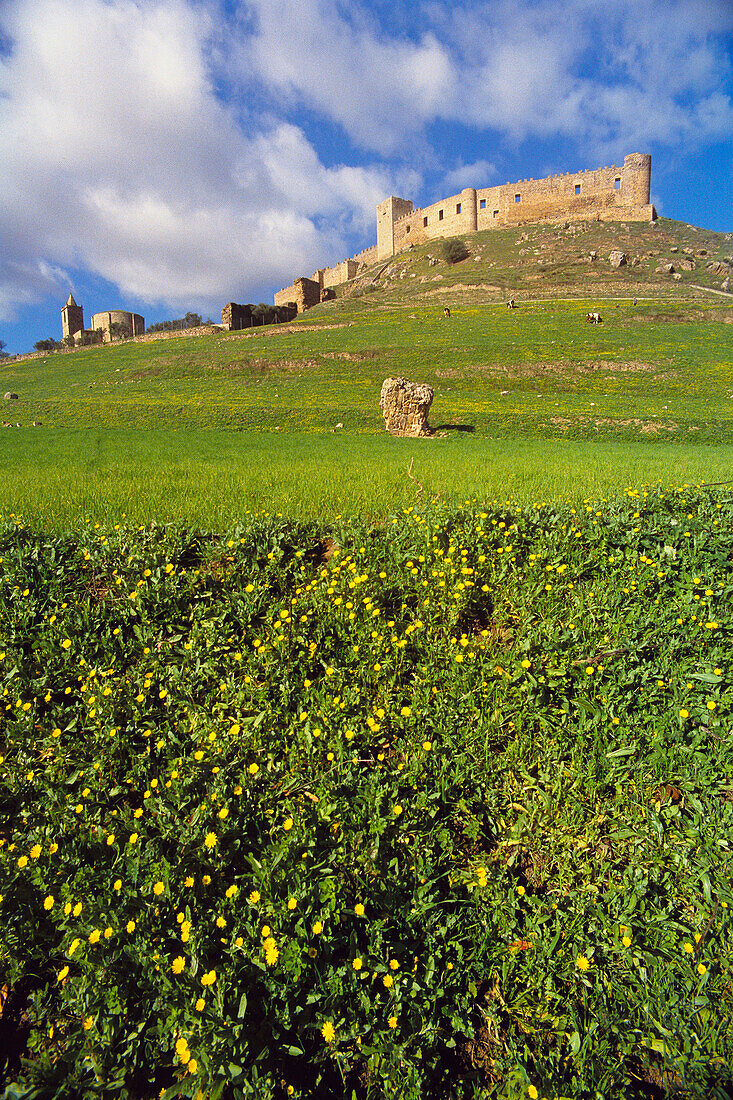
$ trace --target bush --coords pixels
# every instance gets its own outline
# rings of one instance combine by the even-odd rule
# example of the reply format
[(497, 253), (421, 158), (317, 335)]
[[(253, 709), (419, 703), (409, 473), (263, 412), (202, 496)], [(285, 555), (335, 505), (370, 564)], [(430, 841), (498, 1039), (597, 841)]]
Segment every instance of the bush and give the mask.
[(465, 242), (459, 238), (451, 238), (442, 242), (442, 257), (447, 264), (455, 264), (467, 258), (470, 254)]

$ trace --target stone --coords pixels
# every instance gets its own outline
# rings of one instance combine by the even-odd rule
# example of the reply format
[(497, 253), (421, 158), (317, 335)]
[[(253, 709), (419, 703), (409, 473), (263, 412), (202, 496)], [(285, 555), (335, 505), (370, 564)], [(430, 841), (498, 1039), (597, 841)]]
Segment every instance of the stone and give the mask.
[(609, 256), (609, 262), (611, 267), (618, 268), (627, 264), (627, 256), (623, 251), (613, 250)]
[(414, 437), (427, 436), (432, 434), (428, 423), (428, 416), (434, 393), (433, 388), (426, 384), (415, 383), (401, 378), (386, 378), (382, 385), (379, 404), (383, 414), (386, 430), (394, 435)]
[(597, 259), (597, 251), (593, 250), (589, 253), (589, 258), (591, 262), (595, 262)]
[(9, 391), (4, 394), (4, 400), (19, 400), (19, 394)]
[(681, 271), (691, 271), (695, 270), (696, 264), (694, 259), (687, 257), (683, 257), (676, 262), (677, 269)]
[(658, 265), (655, 269), (655, 273), (662, 273), (673, 274), (675, 270), (673, 263), (666, 262)]
[(676, 281), (680, 281), (682, 279), (682, 275), (680, 273), (676, 272), (672, 274), (672, 279)]
[(731, 279), (727, 278), (722, 282), (721, 287), (721, 289), (727, 292), (730, 290), (730, 280)]

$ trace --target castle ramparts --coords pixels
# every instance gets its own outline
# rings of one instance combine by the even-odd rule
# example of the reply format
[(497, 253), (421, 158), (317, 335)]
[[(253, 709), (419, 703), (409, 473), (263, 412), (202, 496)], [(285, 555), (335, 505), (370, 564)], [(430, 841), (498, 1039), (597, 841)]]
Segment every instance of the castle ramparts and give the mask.
[(655, 221), (656, 212), (650, 201), (651, 155), (634, 153), (625, 156), (623, 166), (612, 166), (557, 175), (538, 180), (528, 179), (488, 188), (465, 188), (459, 193), (422, 208), (414, 208), (412, 201), (391, 196), (378, 205), (376, 213), (377, 244), (332, 267), (317, 271), (310, 280), (299, 279), (274, 295), (275, 305), (296, 304), (298, 313), (331, 296), (326, 291), (355, 277), (365, 268), (414, 246), (430, 240), (560, 219), (611, 221)]

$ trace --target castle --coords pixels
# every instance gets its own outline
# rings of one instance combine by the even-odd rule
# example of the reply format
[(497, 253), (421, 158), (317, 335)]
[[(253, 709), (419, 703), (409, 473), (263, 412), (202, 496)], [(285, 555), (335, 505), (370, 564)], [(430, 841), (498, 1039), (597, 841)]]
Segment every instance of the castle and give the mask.
[(85, 330), (83, 320), (83, 305), (77, 305), (71, 292), (62, 311), (62, 339), (72, 341), (77, 345), (102, 341), (107, 343), (112, 341), (112, 326), (116, 326), (116, 333), (131, 336), (143, 335), (145, 329), (144, 318), (140, 315), (121, 310), (107, 311), (92, 315), (90, 328)]
[(376, 207), (376, 245), (330, 268), (318, 269), (310, 279), (302, 277), (274, 295), (275, 306), (291, 305), (300, 312), (334, 296), (333, 287), (352, 279), (367, 267), (429, 240), (561, 219), (612, 221), (655, 221), (656, 212), (650, 201), (651, 155), (634, 153), (625, 156), (623, 166), (611, 166), (479, 189), (469, 188), (424, 208), (415, 209), (411, 200), (390, 196)]

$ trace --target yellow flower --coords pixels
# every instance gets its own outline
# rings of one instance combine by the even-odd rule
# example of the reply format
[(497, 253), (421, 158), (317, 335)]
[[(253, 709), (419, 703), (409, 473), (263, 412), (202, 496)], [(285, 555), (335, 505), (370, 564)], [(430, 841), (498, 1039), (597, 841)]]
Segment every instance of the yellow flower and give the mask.
[(216, 846), (217, 842), (217, 834), (211, 831), (206, 834), (204, 841), (204, 844), (207, 849), (212, 849)]
[(687, 718), (689, 717), (689, 713), (685, 708), (681, 708), (679, 712), (679, 716), (682, 718)]
[(88, 940), (90, 944), (96, 944), (101, 937), (101, 932), (99, 929), (95, 929), (89, 934)]
[(36, 860), (40, 857), (42, 850), (41, 844), (37, 844), (32, 847), (30, 851), (30, 855), (32, 859)]
[(126, 927), (126, 931), (129, 933), (133, 933), (136, 927), (136, 922), (132, 919), (128, 921)]
[(235, 896), (238, 892), (238, 887), (235, 883), (227, 889), (225, 893), (227, 898), (231, 898)]
[(411, 708), (407, 706), (402, 707), (400, 712), (401, 716), (406, 717), (411, 716)]
[(17, 861), (17, 865), (19, 869), (23, 869), (27, 866), (28, 862), (28, 857), (22, 855)]
[(422, 747), (424, 751), (428, 752), (432, 750), (432, 742), (426, 740), (426, 741), (423, 742)]
[(204, 998), (198, 998), (195, 1004), (195, 1010), (201, 1012), (205, 1006), (205, 1002)]
[(203, 975), (201, 979), (201, 985), (208, 986), (212, 985), (216, 982), (217, 976), (215, 970), (211, 970)]
[(399, 963), (396, 959), (392, 959), (389, 963), (389, 966), (391, 970), (395, 970), (399, 969), (400, 964)]
[(583, 955), (579, 955), (576, 960), (576, 964), (579, 969), (584, 972), (588, 970), (590, 966), (590, 962), (588, 958)]
[(525, 895), (526, 891), (527, 890), (521, 885), (517, 887), (517, 893), (520, 897)]
[(69, 973), (69, 966), (65, 966), (60, 970), (58, 971), (57, 976), (57, 980), (61, 981), (67, 977)]
[(533, 1085), (529, 1085), (527, 1094), (530, 1100), (538, 1100), (539, 1094), (537, 1088)]
[(402, 814), (403, 810), (402, 806), (398, 804), (396, 804), (393, 808), (393, 812), (395, 816), (398, 816)]
[(359, 971), (363, 968), (363, 963), (361, 958), (358, 957), (352, 960), (352, 967), (355, 971)]
[(365, 912), (364, 904), (360, 903), (357, 903), (354, 908), (354, 911), (357, 916), (363, 916)]
[(164, 891), (164, 883), (161, 881), (159, 881), (154, 884), (153, 891), (156, 896), (160, 896)]
[(106, 840), (106, 844), (109, 846), (113, 846), (115, 839), (115, 835), (116, 834), (112, 833), (107, 836)]
[(323, 929), (323, 925), (320, 921), (316, 921), (312, 926), (312, 930), (313, 934), (317, 935), (321, 933)]
[(219, 819), (224, 820), (228, 817), (229, 813), (228, 808), (224, 807), (218, 812)]
[(122, 887), (122, 882), (120, 879), (116, 879), (113, 885), (113, 889), (116, 891), (120, 891)]
[(297, 906), (297, 900), (295, 897), (291, 897), (288, 899), (287, 906), (288, 910), (294, 910)]
[(93, 1026), (93, 1019), (90, 1017), (88, 1017), (83, 1020), (83, 1026), (86, 1031), (90, 1030)]
[(271, 938), (266, 939), (263, 945), (267, 965), (273, 965), (276, 963), (279, 956), (279, 950), (274, 939), (270, 937)]
[(686, 953), (690, 954), (694, 953), (694, 948), (691, 942), (687, 942), (683, 945), (683, 949)]
[(702, 962), (697, 965), (697, 972), (702, 976), (707, 973), (707, 968)]
[(261, 934), (265, 939), (271, 935), (271, 930), (268, 925), (264, 925), (261, 930)]
[(383, 984), (386, 988), (390, 988), (394, 984), (394, 980), (390, 974), (384, 975), (382, 980)]
[(194, 878), (191, 876), (187, 876), (184, 882), (184, 885), (189, 888), (194, 886)]
[(389, 1028), (394, 1029), (397, 1027), (398, 1020), (397, 1016), (392, 1016), (388, 1018), (388, 1024)]
[(531, 661), (527, 659), (524, 659), (521, 663), (521, 667), (525, 669), (529, 669), (531, 666)]
[(71, 643), (72, 644), (70, 639), (67, 638), (61, 643), (63, 648), (67, 650), (71, 647)]
[(248, 766), (248, 770), (249, 774), (253, 776), (256, 775), (259, 770), (259, 765), (253, 762)]
[(248, 899), (249, 903), (254, 906), (258, 904), (261, 899), (261, 896), (258, 890), (254, 890), (249, 894)]
[(293, 819), (289, 817), (284, 821), (283, 826), (283, 830), (287, 832), (293, 828), (294, 823)]
[(52, 895), (48, 895), (44, 900), (44, 909), (48, 911), (54, 908), (55, 900)]
[(211, 877), (207, 874), (206, 874), (202, 876), (202, 881), (203, 885), (208, 886), (211, 882)]
[(171, 965), (171, 969), (174, 974), (180, 974), (184, 970), (185, 966), (185, 958), (178, 956), (173, 961)]
[(321, 1033), (325, 1041), (330, 1044), (335, 1040), (335, 1030), (331, 1021), (326, 1021), (321, 1029)]
[(80, 939), (76, 938), (72, 942), (69, 947), (68, 951), (68, 955), (71, 957), (75, 953), (81, 942)]
[(186, 1063), (189, 1059), (183, 1056), (188, 1054), (188, 1044), (186, 1038), (180, 1037), (176, 1042), (175, 1046), (176, 1052), (180, 1059)]
[(227, 923), (226, 919), (221, 916), (219, 916), (216, 921), (216, 925), (221, 929), (225, 928)]
[(81, 914), (82, 910), (82, 903), (78, 902), (73, 908), (73, 917), (77, 917)]
[(707, 709), (711, 711), (715, 709), (717, 705), (717, 704), (714, 700), (709, 700), (706, 704)]
[(187, 1070), (190, 1074), (195, 1074), (197, 1071), (198, 1065), (197, 1067), (197, 1062), (194, 1058), (190, 1058), (186, 1066)]
[(139, 839), (139, 835), (135, 832), (130, 835), (128, 844), (135, 845)]

